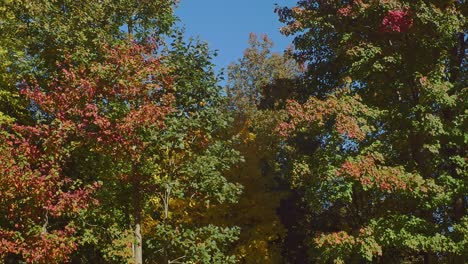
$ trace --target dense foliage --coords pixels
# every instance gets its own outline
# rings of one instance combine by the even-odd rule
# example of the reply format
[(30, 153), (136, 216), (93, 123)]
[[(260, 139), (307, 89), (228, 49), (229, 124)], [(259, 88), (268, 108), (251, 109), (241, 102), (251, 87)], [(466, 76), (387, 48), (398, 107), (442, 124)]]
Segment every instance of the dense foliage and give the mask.
[(466, 162), (466, 1), (388, 1), (300, 1), (296, 7), (276, 10), (286, 25), (282, 30), (287, 34), (295, 34), (296, 57), (307, 64), (306, 78), (311, 97), (305, 102), (288, 101), (289, 119), (278, 127), (278, 131), (292, 142), (300, 136), (316, 142), (316, 148), (302, 153), (297, 151), (299, 146), (290, 144), (290, 175), (293, 186), (302, 190), (311, 222), (303, 228), (309, 233), (310, 261), (357, 263), (374, 261), (386, 263), (417, 262), (432, 263), (464, 263), (463, 256), (467, 254), (466, 233), (467, 173)]
[[(1, 257), (7, 262), (50, 263), (76, 262), (83, 263), (143, 263), (143, 259), (152, 263), (176, 261), (230, 262), (234, 257), (225, 254), (229, 245), (238, 236), (238, 229), (233, 226), (216, 226), (210, 223), (194, 222), (188, 217), (190, 205), (194, 200), (205, 205), (235, 201), (241, 190), (240, 185), (228, 182), (222, 173), (240, 159), (239, 153), (231, 147), (230, 139), (225, 134), (230, 118), (220, 108), (223, 101), (206, 45), (198, 41), (184, 42), (182, 34), (170, 29), (175, 18), (172, 13), (173, 1), (43, 1), (7, 1), (2, 3), (2, 116), (1, 121), (2, 131), (2, 181)], [(171, 38), (170, 45), (164, 45), (164, 38)]]
[(244, 55), (228, 67), (226, 86), (222, 88), (212, 60), (215, 55), (203, 41), (187, 37), (175, 24), (177, 0), (82, 0), (4, 0), (0, 7), (0, 262), (7, 263), (426, 263), (466, 263), (468, 255), (467, 119), (467, 1), (395, 0), (299, 0), (296, 7), (276, 7), (284, 34), (294, 36), (293, 45), (283, 53), (272, 53), (273, 43), (266, 35), (251, 34)]

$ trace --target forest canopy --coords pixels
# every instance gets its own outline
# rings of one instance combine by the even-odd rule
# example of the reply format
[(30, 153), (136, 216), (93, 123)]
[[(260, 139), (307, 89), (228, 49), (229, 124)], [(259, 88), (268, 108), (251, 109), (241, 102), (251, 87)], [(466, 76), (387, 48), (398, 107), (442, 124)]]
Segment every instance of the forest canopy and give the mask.
[(246, 51), (226, 68), (226, 82), (214, 63), (216, 52), (199, 38), (189, 38), (177, 22), (177, 0), (39, 0), (4, 0), (0, 4), (0, 262), (9, 264), (32, 263), (221, 263), (387, 263), (462, 264), (468, 261), (467, 79), (468, 5), (465, 0), (316, 0), (298, 1), (295, 6), (276, 6), (274, 14), (283, 25), (280, 32), (294, 40), (285, 52), (273, 52), (274, 42), (266, 35), (250, 34)]

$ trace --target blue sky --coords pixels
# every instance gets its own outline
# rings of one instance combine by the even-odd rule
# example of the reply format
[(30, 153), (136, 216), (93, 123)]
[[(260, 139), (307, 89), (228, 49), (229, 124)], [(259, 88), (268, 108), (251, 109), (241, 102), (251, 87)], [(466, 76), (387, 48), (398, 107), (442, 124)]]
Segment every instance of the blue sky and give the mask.
[(222, 68), (226, 68), (229, 63), (236, 60), (242, 56), (242, 52), (247, 46), (248, 37), (250, 32), (258, 34), (262, 34), (266, 33), (275, 43), (274, 51), (282, 51), (291, 43), (292, 39), (281, 35), (278, 30), (282, 25), (278, 20), (277, 16), (274, 12), (275, 3), (281, 6), (292, 6), (298, 1), (294, 0), (185, 0), (181, 0), (176, 13), (180, 18), (187, 31), (185, 32), (190, 36), (199, 36), (202, 40), (207, 41), (211, 49), (215, 49), (219, 51), (219, 55), (214, 61), (218, 69)]

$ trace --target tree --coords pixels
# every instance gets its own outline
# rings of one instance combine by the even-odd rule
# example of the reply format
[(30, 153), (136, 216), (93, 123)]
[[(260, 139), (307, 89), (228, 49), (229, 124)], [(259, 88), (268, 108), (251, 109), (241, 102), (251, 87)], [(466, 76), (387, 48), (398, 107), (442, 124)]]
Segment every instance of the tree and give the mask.
[(276, 53), (272, 53), (273, 42), (269, 39), (267, 35), (263, 35), (260, 40), (253, 32), (249, 37), (249, 47), (244, 51), (244, 55), (235, 63), (231, 63), (228, 68), (228, 82), (226, 88), (228, 97), (231, 98), (231, 104), (242, 111), (247, 111), (252, 108), (256, 109), (266, 95), (263, 91), (263, 88), (281, 80), (290, 79), (299, 74), (300, 69), (295, 61), (287, 53), (283, 54)]
[[(142, 116), (135, 116), (135, 122), (125, 122), (132, 131), (121, 131), (123, 135), (134, 135), (138, 141), (129, 145), (129, 150), (116, 146), (112, 142), (102, 141), (99, 152), (95, 151), (96, 147), (87, 146), (76, 152), (70, 164), (76, 177), (83, 178), (93, 177), (105, 183), (96, 195), (102, 206), (92, 208), (83, 215), (82, 228), (84, 233), (81, 246), (75, 255), (76, 261), (132, 262), (133, 251), (131, 246), (134, 239), (134, 230), (129, 229), (129, 223), (133, 223), (136, 205), (129, 203), (129, 198), (137, 193), (135, 185), (139, 188), (138, 197), (130, 198), (130, 202), (138, 200), (142, 234), (141, 246), (145, 252), (145, 261), (161, 263), (176, 261), (232, 262), (233, 258), (225, 254), (231, 241), (235, 240), (238, 232), (235, 227), (227, 226), (221, 227), (194, 221), (186, 216), (191, 212), (190, 203), (212, 204), (235, 201), (240, 191), (240, 185), (228, 182), (222, 173), (239, 160), (238, 152), (230, 148), (230, 142), (223, 137), (223, 132), (230, 122), (227, 115), (223, 114), (218, 106), (222, 100), (213, 74), (210, 67), (208, 50), (205, 44), (197, 43), (184, 44), (182, 38), (176, 38), (172, 44), (175, 49), (163, 51), (164, 55), (157, 55), (154, 49), (142, 54), (144, 61), (152, 57), (157, 58), (157, 65), (168, 72), (158, 72), (158, 68), (145, 70), (146, 66), (135, 72), (150, 77), (151, 82), (158, 82), (161, 77), (170, 81), (170, 85), (162, 85), (158, 93), (172, 92), (171, 111), (164, 115), (163, 129), (158, 129), (158, 122), (151, 120), (148, 127), (140, 127), (148, 114), (156, 111), (150, 111)], [(122, 98), (122, 103), (109, 110), (108, 114), (115, 118), (126, 113), (128, 107), (143, 100), (135, 98)], [(104, 77), (112, 82), (103, 86), (110, 87), (127, 82), (128, 75), (105, 68)], [(113, 54), (109, 58), (120, 58), (125, 59), (121, 68), (126, 69), (138, 66), (139, 62), (120, 54)], [(145, 78), (132, 83), (127, 89), (135, 89), (138, 83), (150, 83)], [(148, 93), (141, 90), (128, 91), (143, 97)], [(194, 61), (207, 66), (193, 68)], [(154, 102), (159, 106), (168, 100)], [(120, 61), (108, 63), (119, 66)], [(139, 182), (133, 182), (136, 176)]]
[(466, 89), (466, 79), (462, 77), (466, 69), (466, 1), (441, 2), (437, 1), (300, 1), (297, 7), (277, 9), (281, 20), (287, 24), (283, 29), (284, 34), (295, 34), (296, 58), (306, 61), (307, 68), (306, 81), (311, 90), (310, 98), (306, 103), (288, 102), (289, 120), (278, 127), (278, 131), (292, 142), (300, 136), (316, 146), (305, 151), (300, 151), (301, 146), (290, 143), (291, 179), (297, 188), (303, 190), (313, 225), (307, 230), (312, 242), (310, 253), (312, 260), (358, 263), (365, 261), (384, 262), (463, 263), (466, 253), (466, 165), (464, 159), (466, 150), (463, 130)]
[[(197, 222), (183, 223), (172, 220), (172, 205), (178, 199), (183, 201), (195, 199), (208, 203), (234, 201), (240, 190), (240, 185), (229, 183), (221, 173), (241, 158), (230, 146), (230, 141), (220, 137), (230, 121), (219, 106), (222, 101), (207, 46), (198, 42), (185, 45), (182, 34), (168, 35), (175, 20), (173, 9), (177, 1), (5, 1), (0, 4), (2, 67), (0, 71), (0, 123), (15, 124), (21, 131), (10, 129), (14, 134), (33, 129), (40, 132), (29, 143), (49, 155), (60, 158), (54, 165), (59, 170), (57, 182), (72, 180), (71, 189), (99, 182), (103, 185), (89, 196), (100, 204), (84, 203), (82, 210), (74, 211), (66, 221), (74, 224), (74, 232), (69, 234), (69, 247), (60, 258), (49, 261), (106, 262), (131, 262), (142, 263), (142, 248), (153, 250), (146, 253), (149, 258), (168, 262), (186, 255), (185, 261), (202, 259), (206, 262), (219, 261), (232, 261), (232, 257), (224, 255), (229, 242), (234, 240), (238, 232), (235, 227), (202, 226)], [(171, 38), (172, 50), (157, 46), (165, 36)], [(188, 207), (174, 214), (175, 219), (186, 211)], [(57, 244), (51, 243), (50, 250), (57, 252)], [(209, 243), (210, 247), (193, 245)], [(170, 233), (175, 239), (164, 236)], [(208, 163), (214, 166), (203, 167)]]
[[(141, 173), (143, 165), (141, 160), (147, 145), (144, 136), (146, 130), (163, 128), (165, 115), (171, 112), (172, 95), (169, 94), (171, 81), (167, 74), (168, 72), (161, 64), (158, 58), (153, 56), (154, 47), (133, 44), (130, 48), (123, 45), (105, 48), (105, 60), (88, 68), (76, 67), (70, 62), (63, 62), (61, 76), (52, 81), (45, 91), (31, 83), (22, 91), (33, 103), (43, 117), (43, 121), (31, 128), (38, 130), (38, 136), (50, 144), (47, 149), (52, 155), (57, 155), (63, 151), (71, 155), (84, 149), (93, 153), (110, 156), (119, 169), (104, 183), (103, 190), (107, 190), (107, 185), (118, 183), (122, 189), (131, 189), (134, 195), (126, 200), (126, 206), (131, 209), (129, 225), (133, 226), (135, 237), (135, 263), (142, 263), (142, 243), (141, 232), (142, 196), (148, 176)], [(67, 160), (61, 160), (61, 170), (67, 167)], [(78, 176), (75, 180), (90, 180)], [(95, 181), (105, 179), (91, 179)]]
[(201, 221), (199, 216), (204, 214), (212, 208), (221, 205), (236, 203), (242, 188), (225, 174), (241, 160), (239, 152), (235, 150), (231, 135), (227, 134), (233, 121), (231, 114), (223, 110), (224, 102), (211, 59), (213, 55), (206, 44), (198, 40), (190, 39), (186, 43), (182, 32), (176, 32), (170, 48), (165, 51), (167, 64), (173, 66), (176, 110), (167, 121), (166, 129), (155, 136), (159, 142), (154, 145), (155, 153), (159, 153), (157, 159), (157, 173), (163, 183), (160, 195), (153, 196), (149, 205), (147, 222), (150, 239), (147, 246), (153, 253), (150, 258), (157, 263), (171, 263), (171, 261), (209, 263), (235, 263), (235, 258), (229, 251), (232, 242), (236, 240), (239, 234), (237, 223), (221, 224), (217, 220)]
[[(112, 43), (128, 35), (120, 29), (125, 25), (131, 25), (132, 37), (144, 39), (152, 33), (162, 33), (167, 31), (174, 21), (172, 10), (175, 1), (162, 1), (148, 1), (144, 7), (139, 5), (140, 1), (58, 1), (4, 1), (0, 4), (1, 34), (2, 39), (0, 50), (2, 61), (0, 72), (0, 117), (2, 123), (16, 121), (17, 125), (38, 126), (41, 133), (37, 142), (47, 141), (48, 129), (54, 131), (55, 127), (46, 128), (43, 123), (48, 124), (57, 117), (43, 112), (38, 103), (30, 100), (26, 97), (19, 94), (25, 79), (34, 80), (42, 93), (48, 94), (47, 89), (58, 88), (51, 84), (56, 80), (63, 81), (64, 74), (61, 67), (56, 65), (65, 61), (73, 61), (76, 67), (92, 67), (93, 63), (104, 58), (100, 45), (105, 42)], [(58, 177), (58, 182), (65, 180), (67, 174), (74, 169), (67, 168), (68, 172)], [(57, 146), (55, 155), (64, 155), (71, 159), (67, 154), (61, 154), (62, 148)], [(63, 172), (68, 164), (54, 164)], [(39, 143), (32, 141), (31, 147)], [(56, 89), (53, 93), (58, 97)]]
[(233, 251), (242, 263), (280, 263), (284, 261), (282, 254), (282, 245), (287, 236), (287, 232), (278, 213), (282, 201), (287, 199), (288, 193), (286, 187), (280, 185), (279, 171), (275, 164), (279, 156), (277, 154), (281, 148), (277, 137), (271, 132), (284, 117), (284, 111), (280, 110), (281, 101), (287, 99), (290, 94), (284, 97), (276, 92), (296, 82), (300, 72), (300, 67), (288, 54), (272, 53), (273, 42), (265, 35), (260, 41), (255, 34), (250, 34), (249, 39), (249, 47), (244, 51), (244, 55), (236, 62), (231, 63), (228, 69), (228, 81), (226, 89), (230, 108), (236, 118), (231, 132), (238, 137), (236, 149), (240, 151), (245, 160), (233, 169), (231, 178), (244, 186), (244, 191), (239, 200), (238, 204), (225, 206), (225, 208), (217, 208), (214, 214), (207, 214), (212, 219), (216, 219), (225, 223), (236, 223), (242, 231)]

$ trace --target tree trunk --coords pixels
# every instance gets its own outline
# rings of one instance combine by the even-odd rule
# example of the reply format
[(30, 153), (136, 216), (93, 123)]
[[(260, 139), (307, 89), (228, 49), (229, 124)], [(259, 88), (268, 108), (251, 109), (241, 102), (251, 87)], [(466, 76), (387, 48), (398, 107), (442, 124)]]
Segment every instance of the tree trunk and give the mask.
[(134, 256), (135, 264), (143, 264), (142, 234), (141, 233), (141, 207), (140, 184), (139, 179), (135, 179), (133, 185), (134, 189), (133, 192), (134, 222)]
[(136, 223), (134, 232), (135, 234), (135, 248), (134, 252), (135, 264), (143, 264), (143, 260), (142, 243), (141, 227), (140, 223)]
[(428, 252), (424, 254), (424, 264), (433, 264), (437, 263), (437, 259), (435, 254), (431, 252)]

